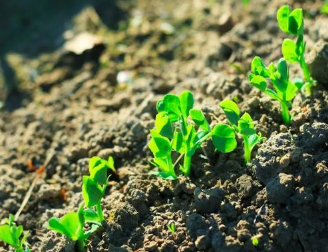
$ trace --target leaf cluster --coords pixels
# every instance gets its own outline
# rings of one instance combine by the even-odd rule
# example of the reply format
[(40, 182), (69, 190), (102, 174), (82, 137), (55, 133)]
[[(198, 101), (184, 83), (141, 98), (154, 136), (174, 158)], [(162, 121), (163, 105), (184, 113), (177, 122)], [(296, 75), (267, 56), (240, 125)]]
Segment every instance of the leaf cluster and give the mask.
[(242, 116), (239, 108), (237, 104), (231, 100), (227, 99), (220, 103), (220, 107), (224, 110), (226, 116), (229, 122), (237, 133), (238, 133), (242, 136), (244, 143), (244, 158), (246, 163), (250, 161), (251, 157), (251, 153), (253, 149), (257, 144), (261, 143), (264, 139), (261, 134), (257, 134), (254, 128), (254, 122), (250, 115), (246, 111)]
[(157, 109), (158, 113), (155, 120), (155, 128), (150, 131), (152, 138), (148, 145), (154, 156), (153, 164), (160, 169), (155, 175), (168, 179), (176, 179), (177, 177), (172, 159), (172, 152), (176, 152), (184, 157), (184, 164), (180, 165), (180, 170), (183, 174), (188, 176), (190, 173), (191, 158), (197, 149), (201, 148), (202, 143), (208, 139), (211, 138), (216, 150), (225, 153), (231, 152), (235, 149), (237, 144), (234, 131), (229, 125), (223, 124), (218, 124), (212, 129), (201, 110), (193, 108), (194, 104), (194, 99), (191, 91), (183, 91), (179, 96), (172, 94), (165, 95), (157, 104)]
[[(289, 79), (289, 69), (286, 61), (284, 58), (280, 59), (276, 66), (272, 62), (267, 68), (260, 57), (256, 56), (252, 61), (251, 68), (251, 74), (249, 74), (249, 78), (251, 85), (252, 85), (271, 97), (271, 98), (280, 102), (282, 110), (282, 114), (284, 122), (288, 124), (291, 120), (288, 109), (291, 107), (291, 102), (294, 98), (298, 90), (297, 83), (292, 83)], [(271, 89), (268, 85), (267, 79), (272, 85), (274, 89)]]
[(296, 42), (291, 39), (284, 39), (282, 46), (282, 54), (286, 61), (290, 63), (299, 63), (304, 75), (305, 83), (298, 82), (301, 86), (302, 90), (305, 95), (311, 95), (311, 87), (313, 86), (314, 82), (311, 77), (309, 69), (305, 60), (306, 43), (304, 40), (304, 24), (303, 11), (300, 7), (293, 10), (287, 5), (283, 5), (277, 12), (277, 18), (278, 24), (280, 28), (284, 33), (292, 35), (297, 37)]
[(10, 214), (9, 218), (4, 220), (4, 225), (0, 226), (0, 240), (1, 240), (14, 248), (15, 248), (15, 252), (30, 252), (30, 250), (26, 244), (25, 244), (27, 236), (28, 236), (29, 232), (27, 231), (24, 232), (22, 226), (17, 226), (15, 222), (14, 221), (14, 216)]

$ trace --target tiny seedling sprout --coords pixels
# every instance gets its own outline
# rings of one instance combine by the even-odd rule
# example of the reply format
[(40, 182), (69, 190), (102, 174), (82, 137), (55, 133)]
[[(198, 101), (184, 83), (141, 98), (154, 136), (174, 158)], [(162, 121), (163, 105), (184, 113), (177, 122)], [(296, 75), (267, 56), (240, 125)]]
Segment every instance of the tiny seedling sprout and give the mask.
[[(148, 145), (154, 156), (152, 163), (160, 170), (153, 173), (165, 179), (176, 179), (177, 175), (175, 169), (175, 165), (172, 160), (172, 151), (178, 152), (183, 159), (183, 165), (179, 165), (180, 170), (184, 175), (189, 176), (191, 171), (191, 159), (194, 154), (207, 139), (211, 138), (214, 145), (217, 150), (223, 153), (227, 153), (232, 151), (236, 148), (237, 144), (234, 131), (229, 125), (223, 124), (218, 124), (212, 129), (201, 110), (193, 108), (194, 104), (194, 99), (191, 91), (184, 91), (179, 96), (172, 94), (165, 95), (157, 104), (157, 109), (158, 113), (155, 120), (155, 128), (150, 131), (152, 138)], [(174, 162), (178, 163), (179, 158)]]
[(173, 234), (171, 235), (175, 235), (176, 231), (176, 226), (174, 222), (171, 222), (171, 223), (167, 225), (167, 229)]
[[(112, 156), (107, 161), (98, 157), (92, 157), (89, 162), (89, 168), (90, 176), (83, 176), (82, 194), (83, 192), (84, 203), (81, 203), (78, 212), (72, 212), (65, 214), (62, 218), (52, 217), (49, 221), (49, 229), (53, 230), (68, 237), (72, 240), (77, 242), (78, 251), (83, 252), (85, 249), (86, 241), (98, 228), (104, 220), (101, 204), (101, 200), (104, 195), (107, 185), (109, 177), (107, 175), (107, 170), (109, 169), (116, 173)], [(92, 223), (91, 228), (85, 232), (84, 227), (86, 223)], [(97, 210), (93, 209), (94, 206)]]
[(257, 247), (259, 245), (259, 241), (257, 237), (255, 236), (254, 236), (251, 238), (253, 246)]
[(30, 252), (30, 250), (27, 245), (26, 242), (27, 237), (29, 233), (28, 231), (23, 232), (23, 227), (21, 226), (17, 226), (15, 222), (14, 221), (14, 216), (10, 214), (9, 218), (4, 220), (5, 224), (1, 226), (0, 227), (0, 240), (1, 240), (11, 246), (15, 249), (15, 252)]
[[(281, 58), (276, 66), (272, 63), (267, 67), (265, 66), (260, 57), (256, 56), (252, 61), (251, 68), (252, 73), (249, 76), (250, 84), (262, 91), (264, 93), (268, 95), (273, 99), (279, 101), (281, 106), (282, 119), (285, 124), (289, 124), (291, 121), (291, 117), (289, 111), (291, 107), (291, 103), (294, 98), (296, 94), (298, 89), (296, 85), (289, 80), (289, 69), (287, 63), (285, 59)], [(273, 86), (274, 90), (268, 87), (267, 79), (269, 79)]]
[(237, 104), (231, 100), (227, 99), (220, 103), (220, 106), (224, 111), (226, 115), (229, 122), (235, 131), (241, 135), (243, 139), (244, 155), (244, 159), (247, 164), (251, 159), (251, 155), (252, 151), (256, 144), (261, 143), (264, 139), (260, 134), (256, 134), (254, 127), (254, 122), (249, 114), (245, 112), (241, 117), (240, 114), (241, 114)]
[(305, 79), (305, 83), (300, 83), (297, 79), (298, 85), (301, 85), (301, 89), (306, 96), (311, 95), (311, 89), (315, 82), (312, 78), (307, 64), (305, 60), (306, 43), (304, 40), (304, 26), (303, 11), (300, 7), (293, 10), (287, 5), (283, 5), (277, 12), (277, 20), (280, 28), (284, 33), (292, 35), (297, 37), (296, 43), (290, 39), (284, 39), (282, 46), (282, 53), (284, 58), (290, 63), (299, 63), (303, 73)]

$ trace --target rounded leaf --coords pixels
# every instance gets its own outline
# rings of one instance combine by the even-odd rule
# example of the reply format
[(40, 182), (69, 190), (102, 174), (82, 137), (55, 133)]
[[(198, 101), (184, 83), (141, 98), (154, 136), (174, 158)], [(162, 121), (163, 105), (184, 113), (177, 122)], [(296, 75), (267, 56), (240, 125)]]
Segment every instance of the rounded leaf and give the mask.
[(297, 62), (299, 58), (299, 57), (296, 50), (297, 50), (296, 44), (295, 44), (293, 40), (289, 39), (285, 39), (283, 42), (282, 47), (282, 52), (283, 56), (288, 62), (293, 63)]
[(189, 116), (189, 111), (193, 108), (194, 102), (193, 94), (189, 91), (183, 91), (179, 96), (181, 111), (184, 116), (187, 117)]
[(277, 20), (280, 28), (283, 32), (288, 33), (289, 33), (289, 15), (291, 11), (289, 6), (287, 5), (283, 5), (285, 6), (280, 7), (278, 11), (277, 12)]
[(101, 200), (103, 196), (103, 192), (102, 189), (94, 179), (88, 176), (83, 176), (83, 182), (82, 191), (84, 200), (87, 207), (91, 207), (97, 205)]
[(213, 143), (217, 150), (218, 150), (223, 153), (227, 153), (232, 151), (237, 147), (237, 143), (235, 133), (233, 129), (229, 126), (225, 124), (218, 124), (220, 125), (216, 125), (212, 131), (212, 139)]
[(224, 111), (228, 119), (231, 124), (235, 125), (237, 124), (239, 119), (240, 119), (239, 114), (240, 116), (240, 110), (237, 104), (231, 100), (227, 99), (223, 101), (218, 105), (224, 110)]

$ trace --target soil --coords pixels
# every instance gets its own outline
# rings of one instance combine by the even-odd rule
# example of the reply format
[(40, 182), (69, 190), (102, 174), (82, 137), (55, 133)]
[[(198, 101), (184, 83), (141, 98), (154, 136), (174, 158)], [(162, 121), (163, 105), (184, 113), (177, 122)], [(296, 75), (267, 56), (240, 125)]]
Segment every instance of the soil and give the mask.
[[(75, 244), (61, 235), (47, 229), (47, 219), (76, 210), (82, 200), (81, 177), (88, 173), (88, 159), (95, 155), (105, 158), (114, 157), (117, 174), (112, 174), (110, 184), (102, 203), (106, 222), (89, 240), (86, 251), (99, 252), (109, 251), (126, 252), (130, 251), (193, 252), (198, 251), (219, 252), (283, 251), (300, 252), (328, 252), (328, 105), (327, 54), (315, 54), (315, 48), (328, 48), (327, 25), (328, 17), (319, 12), (322, 1), (288, 1), (291, 6), (306, 9), (305, 31), (307, 44), (313, 71), (319, 81), (310, 98), (298, 94), (294, 100), (292, 110), (293, 120), (290, 126), (283, 125), (278, 105), (249, 84), (247, 76), (252, 58), (258, 54), (265, 62), (276, 61), (281, 57), (280, 46), (286, 35), (279, 31), (275, 17), (276, 10), (287, 1), (251, 0), (249, 6), (242, 5), (240, 1), (213, 1), (167, 0), (163, 1), (147, 0), (115, 1), (115, 8), (124, 16), (116, 27), (106, 26), (94, 5), (85, 5), (74, 17), (60, 47), (56, 50), (40, 53), (35, 56), (6, 52), (6, 59), (17, 77), (13, 88), (1, 87), (3, 107), (0, 116), (0, 220), (17, 212), (36, 174), (29, 167), (38, 167), (47, 162), (46, 168), (40, 177), (27, 204), (16, 222), (31, 232), (28, 239), (32, 251), (65, 252), (75, 251)], [(243, 112), (249, 112), (257, 123), (256, 129), (267, 139), (254, 151), (253, 159), (248, 165), (244, 165), (240, 138), (238, 149), (229, 154), (215, 153), (209, 142), (205, 147), (207, 158), (199, 150), (192, 159), (192, 173), (190, 177), (181, 176), (175, 181), (164, 180), (150, 174), (152, 155), (147, 145), (150, 138), (149, 130), (154, 127), (157, 100), (169, 92), (177, 94), (185, 89), (194, 93), (196, 107), (202, 109), (211, 124), (227, 121), (218, 103), (225, 98), (235, 99)], [(296, 65), (291, 65), (292, 76), (302, 75)], [(78, 47), (81, 31), (86, 45), (82, 49)], [(175, 223), (176, 233), (172, 234), (166, 226)], [(0, 251), (14, 251), (0, 242)], [(259, 239), (259, 246), (251, 245), (254, 235)], [(100, 1), (106, 14), (106, 3)]]

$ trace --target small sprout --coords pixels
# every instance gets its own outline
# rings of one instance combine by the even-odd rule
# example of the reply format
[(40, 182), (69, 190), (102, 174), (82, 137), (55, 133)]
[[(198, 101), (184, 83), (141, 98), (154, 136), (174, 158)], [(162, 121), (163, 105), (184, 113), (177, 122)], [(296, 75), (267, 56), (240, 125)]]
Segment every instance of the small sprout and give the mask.
[(242, 136), (244, 144), (244, 159), (247, 164), (251, 159), (251, 155), (252, 151), (256, 144), (261, 143), (264, 139), (260, 134), (256, 134), (254, 127), (254, 122), (249, 114), (245, 112), (240, 118), (240, 111), (236, 103), (228, 99), (226, 99), (220, 103), (220, 107), (223, 109), (226, 115), (229, 122), (236, 132)]
[[(172, 152), (174, 151), (180, 154), (180, 157), (184, 156), (183, 165), (179, 164), (180, 170), (186, 176), (190, 176), (191, 159), (194, 154), (207, 139), (211, 138), (214, 145), (217, 150), (223, 153), (227, 153), (232, 151), (236, 148), (237, 144), (234, 131), (229, 125), (223, 124), (218, 124), (212, 129), (201, 110), (193, 108), (194, 102), (192, 93), (188, 91), (184, 91), (179, 96), (171, 94), (165, 95), (162, 100), (158, 100), (157, 107), (158, 113), (155, 120), (155, 128), (150, 131), (152, 138), (148, 145), (154, 156), (152, 164), (158, 168), (160, 172), (155, 172), (156, 175), (166, 179), (176, 179), (177, 175), (175, 169), (175, 165), (172, 160)], [(175, 162), (178, 163), (180, 158)]]
[(171, 222), (171, 223), (167, 225), (168, 230), (173, 234), (171, 235), (175, 235), (176, 231), (176, 227), (174, 223), (175, 222)]
[(259, 241), (257, 237), (255, 236), (251, 238), (253, 246), (257, 247), (259, 245)]
[[(11, 246), (15, 249), (15, 252), (30, 252), (30, 250), (27, 245), (26, 243), (26, 239), (29, 233), (28, 231), (23, 232), (23, 227), (21, 226), (16, 226), (16, 224), (14, 221), (14, 216), (10, 214), (9, 219), (4, 220), (5, 224), (1, 226), (0, 227), (0, 240), (1, 240)], [(23, 237), (20, 239), (21, 235)]]
[(302, 85), (301, 89), (304, 94), (308, 96), (311, 95), (311, 89), (315, 82), (312, 78), (307, 64), (305, 60), (306, 43), (304, 40), (304, 26), (303, 11), (300, 7), (293, 10), (292, 11), (288, 5), (283, 5), (277, 12), (277, 20), (280, 28), (283, 32), (297, 37), (296, 43), (290, 39), (284, 39), (282, 46), (282, 53), (284, 58), (290, 63), (299, 63), (304, 75), (305, 81)]
[[(97, 213), (91, 211), (94, 211), (90, 209), (84, 210), (83, 207), (83, 202), (79, 208), (78, 212), (70, 212), (66, 214), (61, 218), (53, 217), (49, 220), (49, 229), (53, 230), (59, 233), (64, 235), (74, 241), (77, 241), (78, 251), (83, 252), (86, 244), (86, 240), (89, 238), (92, 233), (96, 231), (101, 224), (96, 217), (97, 217)], [(84, 226), (86, 222), (92, 222), (94, 223), (88, 231), (84, 232)]]
[[(268, 95), (273, 99), (279, 101), (281, 106), (282, 118), (285, 124), (289, 124), (291, 120), (291, 117), (289, 113), (289, 108), (291, 108), (291, 103), (294, 98), (296, 94), (298, 89), (295, 83), (291, 82), (289, 79), (289, 69), (287, 63), (285, 59), (281, 58), (276, 66), (272, 63), (267, 67), (265, 66), (260, 57), (256, 56), (253, 60), (251, 66), (252, 73), (249, 76), (250, 84), (257, 88), (263, 92)], [(274, 90), (268, 87), (267, 79), (269, 79), (273, 86)]]
[[(98, 157), (92, 157), (89, 162), (89, 168), (90, 176), (83, 176), (82, 194), (83, 192), (84, 203), (81, 203), (78, 212), (72, 212), (68, 213), (61, 218), (52, 217), (49, 221), (49, 229), (53, 230), (64, 235), (72, 240), (77, 242), (78, 251), (83, 252), (85, 249), (86, 241), (92, 233), (94, 233), (104, 220), (101, 204), (101, 200), (104, 195), (108, 182), (107, 170), (110, 169), (115, 172), (114, 161), (111, 156), (107, 161)], [(92, 223), (91, 228), (85, 232), (84, 227), (86, 223)], [(94, 206), (96, 210), (93, 209)]]

